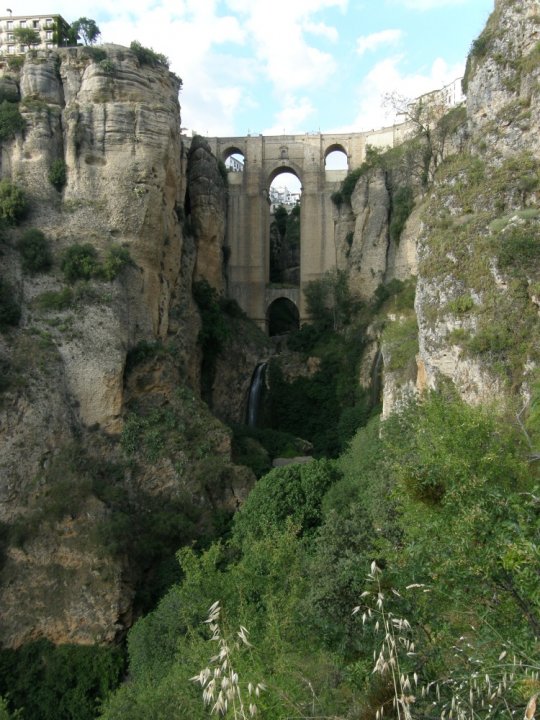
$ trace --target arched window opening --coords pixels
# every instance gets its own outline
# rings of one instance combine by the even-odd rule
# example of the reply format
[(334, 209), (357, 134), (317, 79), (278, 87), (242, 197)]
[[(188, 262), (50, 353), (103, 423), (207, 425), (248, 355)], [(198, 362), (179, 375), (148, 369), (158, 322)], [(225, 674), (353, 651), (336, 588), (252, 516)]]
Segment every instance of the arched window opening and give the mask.
[(334, 149), (326, 155), (325, 162), (325, 170), (348, 170), (348, 159), (347, 155), (344, 150), (338, 149)]
[(295, 304), (287, 298), (282, 297), (275, 300), (270, 304), (267, 314), (268, 330), (270, 336), (282, 335), (299, 329), (299, 311)]
[(224, 160), (225, 166), (229, 172), (234, 173), (240, 173), (244, 171), (245, 162), (245, 158), (243, 154), (238, 151), (234, 151), (227, 154)]
[(270, 283), (294, 287), (299, 286), (300, 280), (300, 208), (301, 186), (299, 178), (289, 171), (285, 171), (275, 176), (269, 188), (270, 216), (270, 260), (269, 277)]
[(327, 182), (341, 182), (347, 175), (349, 168), (347, 154), (341, 146), (334, 145), (329, 148), (325, 156), (325, 174)]

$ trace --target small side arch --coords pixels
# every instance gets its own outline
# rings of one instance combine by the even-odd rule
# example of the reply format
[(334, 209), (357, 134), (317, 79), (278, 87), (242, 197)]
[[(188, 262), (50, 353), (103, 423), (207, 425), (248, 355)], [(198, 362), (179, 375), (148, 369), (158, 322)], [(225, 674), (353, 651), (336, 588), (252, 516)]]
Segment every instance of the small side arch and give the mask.
[(222, 159), (225, 165), (230, 172), (243, 172), (245, 164), (245, 154), (238, 146), (230, 146), (222, 152)]
[(326, 149), (324, 153), (325, 169), (327, 171), (349, 171), (349, 158), (346, 150), (343, 145), (336, 143), (331, 143)]
[(287, 297), (279, 297), (270, 303), (267, 309), (266, 316), (267, 327), (269, 336), (273, 336), (285, 334), (299, 329), (300, 321), (299, 311), (295, 303)]

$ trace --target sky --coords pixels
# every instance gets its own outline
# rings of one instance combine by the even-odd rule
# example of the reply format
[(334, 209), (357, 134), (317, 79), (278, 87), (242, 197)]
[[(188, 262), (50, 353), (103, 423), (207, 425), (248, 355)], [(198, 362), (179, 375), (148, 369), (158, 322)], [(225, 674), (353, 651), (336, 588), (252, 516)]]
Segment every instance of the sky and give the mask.
[(381, 101), (385, 94), (396, 91), (409, 99), (443, 86), (461, 76), (470, 44), (481, 31), (493, 7), (493, 0), (114, 0), (62, 0), (23, 0), (16, 5), (9, 3), (14, 15), (59, 12), (69, 23), (82, 16), (95, 19), (101, 31), (100, 41), (128, 45), (133, 39), (168, 56), (171, 69), (184, 80), (180, 98), (182, 127), (209, 136), (230, 136), (363, 131), (391, 124), (395, 117)]

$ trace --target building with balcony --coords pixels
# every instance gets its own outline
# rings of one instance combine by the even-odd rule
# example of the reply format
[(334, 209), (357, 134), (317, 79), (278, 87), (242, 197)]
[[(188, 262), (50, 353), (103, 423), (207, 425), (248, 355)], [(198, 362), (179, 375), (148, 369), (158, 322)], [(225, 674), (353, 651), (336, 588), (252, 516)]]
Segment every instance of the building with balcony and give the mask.
[[(52, 49), (58, 47), (58, 38), (63, 37), (70, 25), (59, 14), (49, 14), (47, 15), (38, 15), (16, 16), (12, 15), (0, 17), (0, 55), (15, 55), (23, 53), (32, 48), (39, 49)], [(15, 39), (13, 31), (18, 28), (23, 28), (35, 31), (39, 38), (39, 42), (30, 46), (22, 44)]]

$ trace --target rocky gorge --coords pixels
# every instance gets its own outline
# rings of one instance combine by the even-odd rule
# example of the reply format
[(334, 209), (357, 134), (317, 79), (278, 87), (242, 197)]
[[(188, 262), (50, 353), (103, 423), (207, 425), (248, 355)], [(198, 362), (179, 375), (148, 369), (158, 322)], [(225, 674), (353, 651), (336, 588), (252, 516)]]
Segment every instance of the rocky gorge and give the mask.
[[(142, 59), (132, 49), (108, 46), (29, 52), (20, 66), (4, 61), (0, 79), (0, 109), (17, 104), (23, 124), (2, 138), (0, 203), (16, 186), (24, 193), (25, 213), (16, 224), (6, 215), (0, 238), (0, 294), (20, 309), (16, 320), (3, 320), (0, 342), (0, 521), (1, 525), (0, 644), (13, 649), (43, 638), (55, 644), (108, 645), (120, 642), (137, 617), (149, 609), (178, 576), (169, 566), (178, 547), (215, 540), (255, 485), (255, 473), (239, 461), (231, 427), (244, 422), (249, 385), (257, 362), (278, 355), (268, 386), (315, 377), (322, 367), (315, 353), (279, 352), (228, 298), (225, 244), (227, 216), (227, 177), (203, 138), (186, 139), (180, 134), (179, 79), (162, 64)], [(337, 266), (366, 316), (352, 374), (366, 398), (381, 381), (382, 418), (390, 418), (410, 397), (446, 387), (469, 405), (507, 404), (515, 414), (530, 409), (538, 374), (540, 271), (538, 265), (540, 170), (540, 8), (537, 0), (497, 0), (488, 25), (471, 49), (465, 78), (466, 104), (438, 116), (427, 135), (419, 117), (415, 134), (402, 147), (368, 157), (349, 197), (335, 207)], [(25, 269), (22, 239), (30, 229), (39, 229), (49, 241), (50, 265), (46, 272)], [(69, 278), (69, 250), (75, 246), (89, 250), (76, 278)], [(392, 224), (404, 196), (409, 207), (398, 232)], [(414, 306), (393, 301), (403, 290), (414, 293)], [(65, 169), (62, 182), (51, 181), (52, 167)], [(377, 407), (379, 389), (375, 389), (369, 409)], [(419, 155), (424, 172), (415, 171)]]

